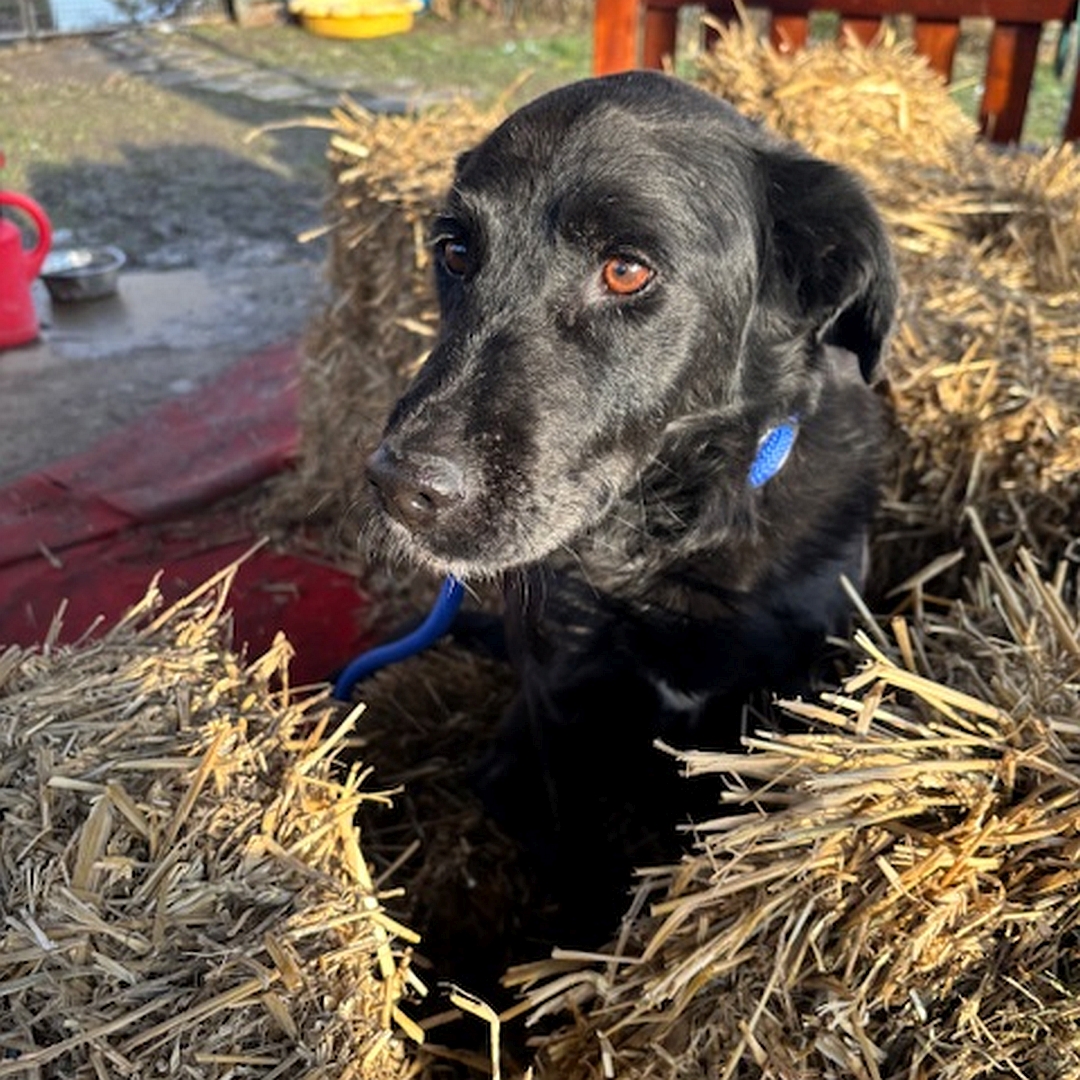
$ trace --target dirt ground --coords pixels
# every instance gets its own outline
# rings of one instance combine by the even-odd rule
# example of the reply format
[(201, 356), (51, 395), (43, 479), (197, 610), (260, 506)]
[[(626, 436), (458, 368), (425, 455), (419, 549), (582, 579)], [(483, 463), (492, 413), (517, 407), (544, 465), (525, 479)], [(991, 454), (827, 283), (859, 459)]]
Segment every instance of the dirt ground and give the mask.
[(40, 282), (34, 286), (43, 332), (40, 343), (0, 354), (0, 483), (86, 447), (158, 402), (190, 391), (240, 356), (281, 340), (299, 339), (321, 294), (321, 245), (298, 243), (297, 235), (320, 225), (322, 192), (321, 137), (307, 130), (250, 141), (253, 125), (296, 115), (296, 111), (259, 104), (240, 93), (209, 95), (169, 68), (151, 65), (145, 56), (119, 54), (108, 38), (66, 39), (0, 50), (0, 148), (10, 166), (0, 176), (3, 186), (28, 193), (45, 208), (56, 230), (55, 244), (113, 244), (129, 259), (117, 298), (80, 305), (51, 305)]
[[(47, 209), (56, 227), (70, 231), (78, 242), (120, 244), (134, 267), (156, 269), (319, 257), (318, 249), (297, 245), (296, 234), (320, 222), (322, 135), (300, 129), (253, 139), (256, 125), (301, 116), (304, 110), (252, 101), (242, 93), (211, 93), (201, 89), (194, 73), (184, 82), (179, 71), (152, 67), (157, 35), (138, 36), (60, 39), (0, 50), (0, 85), (5, 101), (0, 127), (0, 145), (9, 160), (4, 186), (22, 186)], [(146, 47), (120, 53), (113, 42), (145, 39)]]

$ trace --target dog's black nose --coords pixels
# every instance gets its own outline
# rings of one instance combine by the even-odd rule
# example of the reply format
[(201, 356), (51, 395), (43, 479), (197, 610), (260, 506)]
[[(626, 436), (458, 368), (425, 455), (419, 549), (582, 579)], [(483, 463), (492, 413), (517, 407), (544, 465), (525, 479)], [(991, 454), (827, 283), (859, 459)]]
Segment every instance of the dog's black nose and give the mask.
[(427, 454), (398, 454), (383, 444), (369, 458), (366, 471), (368, 479), (375, 488), (386, 511), (413, 530), (431, 529), (443, 512), (463, 499), (465, 493), (463, 472), (456, 463), (446, 458)]

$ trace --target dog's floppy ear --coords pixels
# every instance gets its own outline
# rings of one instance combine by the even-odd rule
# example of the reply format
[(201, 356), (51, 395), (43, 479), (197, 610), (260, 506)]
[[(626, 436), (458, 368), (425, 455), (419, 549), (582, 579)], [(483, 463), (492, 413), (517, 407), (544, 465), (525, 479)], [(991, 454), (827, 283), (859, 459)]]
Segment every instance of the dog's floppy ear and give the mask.
[(763, 285), (769, 300), (804, 326), (808, 324), (819, 341), (847, 349), (858, 357), (861, 372), (867, 383), (873, 379), (894, 319), (897, 296), (897, 279), (889, 242), (877, 213), (859, 182), (842, 168), (785, 148), (765, 154), (771, 253)]

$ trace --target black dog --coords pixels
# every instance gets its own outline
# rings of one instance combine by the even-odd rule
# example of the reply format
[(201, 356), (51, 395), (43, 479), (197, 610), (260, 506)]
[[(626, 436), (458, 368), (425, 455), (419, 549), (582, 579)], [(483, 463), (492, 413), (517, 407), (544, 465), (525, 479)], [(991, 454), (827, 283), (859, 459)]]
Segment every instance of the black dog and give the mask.
[(645, 841), (666, 823), (672, 768), (652, 746), (657, 736), (682, 745), (714, 746), (737, 743), (744, 702), (753, 691), (793, 692), (802, 688), (827, 636), (843, 626), (847, 610), (839, 576), (860, 577), (867, 524), (875, 502), (882, 423), (871, 382), (892, 322), (897, 288), (887, 238), (866, 194), (851, 175), (763, 132), (714, 97), (659, 74), (635, 73), (577, 83), (542, 97), (515, 114), (462, 160), (433, 238), (442, 320), (438, 345), (392, 414), (369, 469), (391, 537), (408, 557), (467, 580), (501, 574), (507, 585), (507, 638), (523, 687), (479, 779), (491, 804), (558, 872), (567, 892), (606, 893), (584, 935), (606, 931), (630, 866), (654, 853)]

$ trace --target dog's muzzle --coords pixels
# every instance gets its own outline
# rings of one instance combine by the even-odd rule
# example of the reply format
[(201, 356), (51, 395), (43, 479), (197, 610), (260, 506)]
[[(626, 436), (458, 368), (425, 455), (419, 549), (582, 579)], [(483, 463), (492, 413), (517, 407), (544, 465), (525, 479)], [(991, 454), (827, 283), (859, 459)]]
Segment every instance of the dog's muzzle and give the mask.
[(449, 459), (425, 453), (397, 452), (383, 443), (367, 461), (366, 474), (385, 511), (413, 532), (422, 533), (432, 529), (465, 499), (465, 478), (462, 468)]

